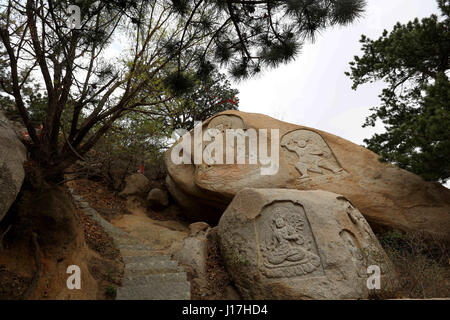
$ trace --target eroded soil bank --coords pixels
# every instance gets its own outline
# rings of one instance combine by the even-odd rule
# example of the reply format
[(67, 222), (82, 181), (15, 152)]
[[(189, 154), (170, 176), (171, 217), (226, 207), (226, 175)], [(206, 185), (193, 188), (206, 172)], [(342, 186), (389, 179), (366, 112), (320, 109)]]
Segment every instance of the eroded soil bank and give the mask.
[[(0, 299), (106, 299), (111, 296), (112, 288), (120, 284), (120, 278), (123, 268), (119, 253), (113, 246), (111, 240), (98, 225), (76, 209), (65, 186), (51, 186), (43, 183), (38, 187), (25, 183), (19, 196), (0, 226), (0, 234), (4, 235), (0, 255)], [(67, 273), (67, 268), (72, 265), (79, 266), (81, 273), (81, 290), (70, 290), (67, 285), (67, 279), (72, 275)]]

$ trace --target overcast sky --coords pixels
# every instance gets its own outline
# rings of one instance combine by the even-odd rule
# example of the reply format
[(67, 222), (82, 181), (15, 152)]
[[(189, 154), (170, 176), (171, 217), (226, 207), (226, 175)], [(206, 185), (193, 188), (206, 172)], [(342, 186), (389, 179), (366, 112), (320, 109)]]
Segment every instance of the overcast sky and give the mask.
[(373, 133), (382, 131), (382, 127), (370, 128), (361, 128), (365, 118), (370, 114), (369, 108), (380, 104), (378, 96), (384, 86), (380, 83), (363, 85), (356, 91), (351, 89), (352, 81), (343, 73), (349, 70), (349, 63), (355, 55), (361, 55), (359, 39), (363, 33), (373, 39), (380, 37), (384, 29), (390, 31), (396, 22), (406, 23), (416, 17), (423, 18), (439, 12), (435, 0), (368, 0), (365, 16), (357, 22), (346, 27), (339, 27), (327, 30), (317, 36), (315, 43), (307, 43), (300, 54), (294, 62), (263, 73), (260, 77), (252, 79), (233, 85), (239, 89), (240, 111), (263, 113), (281, 120), (315, 128), (329, 132), (359, 144), (363, 144), (363, 139), (370, 137)]

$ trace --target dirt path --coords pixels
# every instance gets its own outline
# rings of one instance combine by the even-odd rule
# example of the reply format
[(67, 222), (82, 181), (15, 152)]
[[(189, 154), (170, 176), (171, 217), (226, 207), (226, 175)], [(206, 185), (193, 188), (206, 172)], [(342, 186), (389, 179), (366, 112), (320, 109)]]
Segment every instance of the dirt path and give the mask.
[[(136, 214), (127, 215), (125, 219), (116, 219), (121, 222), (122, 228), (107, 221), (80, 196), (76, 194), (74, 190), (70, 189), (77, 206), (88, 216), (101, 225), (113, 240), (115, 247), (119, 250), (124, 262), (124, 275), (121, 282), (121, 286), (117, 290), (116, 300), (182, 300), (191, 298), (191, 288), (185, 270), (179, 263), (164, 252), (172, 243), (176, 242), (178, 237), (183, 237), (184, 232), (169, 229), (164, 226), (155, 225), (155, 221), (147, 217), (144, 210), (134, 210)], [(161, 236), (163, 241), (157, 241), (153, 238), (146, 235), (150, 233)], [(172, 225), (177, 228), (183, 228), (177, 225)]]
[(183, 240), (189, 233), (189, 223), (176, 218), (168, 212), (161, 212), (157, 214), (144, 208), (136, 199), (131, 197), (127, 201), (121, 198), (103, 186), (101, 182), (84, 179), (67, 182), (68, 186), (74, 189), (75, 191), (107, 220), (117, 227), (129, 233), (150, 247), (165, 253), (173, 243)]
[(122, 215), (112, 219), (111, 223), (117, 227), (127, 232), (134, 237), (140, 240), (148, 246), (163, 253), (168, 253), (171, 246), (187, 237), (189, 233), (188, 225), (177, 221), (170, 220), (164, 221), (151, 219), (146, 213), (146, 210), (135, 203), (131, 197), (127, 202), (127, 209), (131, 214)]

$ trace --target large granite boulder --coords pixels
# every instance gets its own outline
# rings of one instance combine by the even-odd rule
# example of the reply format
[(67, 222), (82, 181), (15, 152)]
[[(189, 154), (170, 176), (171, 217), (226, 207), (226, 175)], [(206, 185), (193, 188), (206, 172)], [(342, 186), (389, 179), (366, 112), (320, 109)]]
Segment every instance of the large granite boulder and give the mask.
[(23, 164), (27, 157), (26, 149), (20, 140), (15, 131), (12, 124), (9, 122), (2, 112), (0, 112), (0, 221), (1, 221), (14, 201), (22, 185), (25, 175)]
[(368, 274), (367, 266), (377, 265), (381, 270), (380, 288), (387, 291), (395, 287), (395, 277), (392, 265), (364, 217), (347, 199), (340, 195), (324, 191), (303, 191), (283, 189), (243, 189), (235, 197), (220, 219), (218, 232), (220, 246), (225, 265), (241, 295), (246, 299), (348, 299), (367, 298), (369, 294), (367, 284)]
[[(249, 141), (246, 137), (245, 164), (213, 164), (195, 161), (195, 149), (199, 139), (195, 139), (195, 130), (189, 132), (193, 142), (190, 155), (191, 163), (177, 164), (172, 161), (171, 153), (184, 139), (180, 139), (166, 154), (166, 162), (168, 170), (169, 191), (176, 200), (187, 208), (186, 212), (194, 219), (210, 222), (217, 221), (235, 195), (244, 188), (280, 188), (304, 190), (324, 190), (342, 194), (356, 206), (373, 227), (381, 226), (408, 231), (420, 231), (450, 239), (450, 190), (437, 183), (426, 182), (421, 177), (390, 164), (380, 162), (378, 155), (363, 147), (326, 132), (277, 120), (265, 115), (235, 111), (226, 111), (215, 116), (204, 122), (201, 128), (204, 133), (208, 129), (217, 129), (226, 136), (226, 129), (242, 129), (242, 136), (255, 130), (266, 129), (268, 138), (267, 150), (274, 146), (279, 155), (279, 167), (275, 174), (262, 174), (263, 166), (258, 158), (257, 164), (249, 164), (253, 157), (248, 151)], [(204, 150), (210, 145), (211, 141), (201, 143), (200, 150)], [(238, 153), (235, 146), (235, 161)]]

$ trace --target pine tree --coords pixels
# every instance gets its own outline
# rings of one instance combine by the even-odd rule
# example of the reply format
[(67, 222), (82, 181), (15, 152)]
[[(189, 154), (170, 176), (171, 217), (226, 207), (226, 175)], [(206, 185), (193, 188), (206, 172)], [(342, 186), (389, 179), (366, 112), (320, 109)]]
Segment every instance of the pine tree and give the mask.
[[(227, 67), (231, 74), (238, 79), (254, 75), (265, 67), (274, 67), (281, 63), (294, 59), (305, 39), (313, 37), (319, 31), (332, 25), (349, 23), (361, 14), (364, 6), (364, 0), (287, 0), (283, 1), (237, 0), (123, 0), (104, 1), (83, 0), (20, 0), (0, 2), (0, 83), (6, 94), (13, 98), (17, 109), (29, 133), (28, 148), (32, 158), (38, 165), (47, 181), (61, 181), (64, 170), (90, 150), (114, 124), (129, 113), (142, 111), (153, 112), (158, 106), (195, 90), (197, 81), (206, 81), (222, 67)], [(34, 129), (32, 104), (26, 100), (25, 84), (29, 75), (34, 73), (43, 82), (38, 116), (44, 124), (39, 136)], [(117, 34), (123, 34), (131, 44), (123, 50), (128, 55), (116, 63), (102, 58)], [(68, 21), (68, 5), (78, 5), (82, 16), (80, 27), (72, 28)], [(8, 66), (6, 73), (1, 68)]]
[[(270, 0), (266, 1), (254, 0), (199, 0), (195, 1), (183, 0), (171, 0), (172, 5), (183, 21), (186, 34), (197, 27), (209, 32), (208, 41), (197, 48), (195, 52), (189, 52), (196, 60), (199, 74), (204, 75), (219, 67), (226, 67), (233, 78), (240, 79), (250, 77), (258, 73), (266, 67), (274, 67), (292, 60), (296, 57), (306, 39), (313, 39), (317, 33), (326, 28), (335, 25), (347, 25), (362, 15), (365, 5), (365, 0)], [(174, 43), (174, 47), (182, 47), (183, 43), (183, 36)]]
[(420, 20), (416, 19), (406, 24), (397, 23), (391, 32), (385, 30), (379, 39), (372, 40), (363, 35), (361, 39), (363, 54), (350, 63), (352, 71), (347, 73), (353, 81), (353, 90), (363, 84), (383, 80), (387, 85), (380, 95), (381, 105), (371, 109), (374, 113), (368, 117), (363, 127), (376, 125), (377, 120), (381, 120), (385, 127), (385, 132), (364, 140), (368, 148), (381, 156), (380, 160), (392, 162), (400, 167), (420, 175), (427, 180), (445, 182), (450, 176), (450, 83), (448, 78), (450, 66), (450, 0), (438, 0), (441, 18), (436, 15)]

